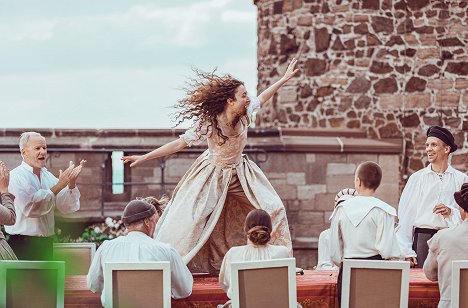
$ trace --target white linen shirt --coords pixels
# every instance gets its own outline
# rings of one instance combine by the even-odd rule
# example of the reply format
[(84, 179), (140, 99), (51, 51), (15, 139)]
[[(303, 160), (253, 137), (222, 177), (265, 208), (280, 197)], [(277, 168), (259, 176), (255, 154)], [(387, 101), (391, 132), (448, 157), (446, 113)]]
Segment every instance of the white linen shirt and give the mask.
[(250, 242), (247, 245), (234, 247), (230, 248), (224, 257), (220, 270), (219, 277), (219, 284), (230, 299), (232, 294), (231, 285), (231, 263), (236, 262), (250, 261), (267, 260), (282, 258), (289, 258), (290, 256), (288, 247), (267, 244), (265, 245), (255, 245)]
[[(447, 169), (443, 175), (441, 180), (435, 171), (434, 173), (430, 164), (425, 168), (420, 170), (411, 175), (403, 191), (400, 199), (398, 211), (399, 225), (397, 232), (398, 239), (403, 253), (405, 257), (416, 257), (416, 253), (412, 250), (413, 236), (413, 227), (436, 229), (442, 229), (455, 226), (461, 224), (461, 218), (459, 208), (454, 199), (453, 193), (460, 189), (463, 183), (468, 182), (468, 176), (450, 166)], [(443, 215), (433, 213), (433, 208), (440, 203), (444, 204), (452, 210), (450, 215), (446, 219)]]
[(33, 172), (33, 168), (23, 161), (20, 166), (13, 169), (10, 174), (9, 192), (15, 196), (14, 204), (16, 213), (16, 223), (12, 226), (6, 226), (5, 229), (9, 234), (15, 234), (31, 236), (42, 236), (46, 237), (54, 235), (55, 220), (54, 219), (54, 208), (56, 207), (62, 214), (68, 214), (77, 211), (80, 207), (80, 193), (77, 187), (70, 189), (66, 187), (59, 192), (57, 196), (50, 190), (59, 180), (45, 168), (41, 169), (39, 179)]
[(338, 205), (331, 217), (330, 240), (330, 257), (332, 262), (338, 266), (342, 263), (343, 258), (364, 258), (379, 255), (384, 259), (394, 258), (401, 259), (401, 253), (395, 233), (394, 229), (396, 214), (396, 210), (392, 207), (384, 202), (372, 196), (356, 196)]
[(329, 245), (330, 241), (330, 229), (325, 229), (327, 230), (322, 231), (319, 236), (318, 247), (318, 260), (316, 268), (316, 270), (338, 270), (338, 267), (334, 265), (332, 261), (330, 259), (330, 249)]
[(183, 261), (181, 257), (174, 248), (167, 244), (157, 241), (143, 233), (138, 231), (131, 231), (125, 236), (121, 236), (115, 239), (103, 242), (96, 252), (89, 270), (87, 277), (87, 285), (90, 290), (94, 292), (101, 292), (101, 301), (103, 306), (105, 306), (105, 285), (103, 267), (106, 262), (146, 262), (169, 261), (171, 274), (171, 289), (172, 297), (176, 299), (188, 297), (192, 291), (193, 279), (192, 275)]

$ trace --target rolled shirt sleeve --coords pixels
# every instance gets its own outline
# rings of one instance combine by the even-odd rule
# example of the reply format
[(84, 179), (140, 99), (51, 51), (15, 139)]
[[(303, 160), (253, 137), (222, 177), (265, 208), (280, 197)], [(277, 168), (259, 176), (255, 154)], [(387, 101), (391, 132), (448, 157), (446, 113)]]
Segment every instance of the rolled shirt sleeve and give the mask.
[(66, 187), (59, 192), (56, 197), (56, 204), (57, 208), (61, 213), (65, 214), (69, 214), (78, 211), (80, 208), (80, 192), (79, 190), (76, 186), (72, 189)]

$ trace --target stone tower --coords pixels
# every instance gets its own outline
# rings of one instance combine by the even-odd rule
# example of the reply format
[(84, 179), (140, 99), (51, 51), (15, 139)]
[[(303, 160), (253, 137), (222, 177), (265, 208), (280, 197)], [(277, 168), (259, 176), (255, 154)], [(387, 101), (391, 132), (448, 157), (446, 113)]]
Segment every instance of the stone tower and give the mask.
[(254, 2), (258, 9), (258, 91), (262, 90), (280, 77), (292, 56), (299, 59), (300, 76), (291, 80), (274, 98), (272, 103), (257, 116), (257, 126), (263, 127), (345, 128), (365, 130), (368, 137), (403, 139), (405, 148), (401, 156), (401, 175), (406, 174), (422, 168), (425, 161), (424, 149), (425, 133), (429, 125), (441, 125), (451, 130), (460, 149), (452, 156), (452, 165), (464, 171), (468, 169), (468, 1), (392, 0), (258, 0)]

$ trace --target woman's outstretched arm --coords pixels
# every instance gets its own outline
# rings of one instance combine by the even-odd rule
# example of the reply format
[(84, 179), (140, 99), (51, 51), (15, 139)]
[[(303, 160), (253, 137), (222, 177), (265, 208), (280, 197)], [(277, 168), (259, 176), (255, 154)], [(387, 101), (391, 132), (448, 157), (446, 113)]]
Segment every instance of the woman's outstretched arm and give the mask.
[(146, 161), (161, 157), (167, 156), (171, 154), (175, 153), (187, 147), (187, 143), (185, 142), (183, 138), (179, 138), (168, 143), (150, 152), (143, 155), (138, 155), (124, 156), (120, 159), (125, 163), (130, 163), (130, 167), (136, 166)]
[(258, 97), (261, 103), (261, 107), (265, 106), (272, 96), (288, 81), (299, 71), (299, 69), (295, 69), (295, 67), (297, 63), (297, 59), (293, 58), (286, 71), (283, 77), (261, 93)]

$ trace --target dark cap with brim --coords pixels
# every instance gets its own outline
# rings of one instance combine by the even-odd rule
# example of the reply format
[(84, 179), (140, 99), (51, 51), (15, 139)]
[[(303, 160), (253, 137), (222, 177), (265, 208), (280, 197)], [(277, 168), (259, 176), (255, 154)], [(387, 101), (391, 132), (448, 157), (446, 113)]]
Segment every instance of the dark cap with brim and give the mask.
[(454, 195), (455, 200), (459, 206), (465, 210), (467, 213), (468, 211), (468, 183), (464, 183), (461, 188), (460, 191), (455, 192)]
[(133, 200), (128, 203), (123, 212), (122, 219), (123, 223), (126, 225), (142, 220), (155, 214), (156, 210), (154, 206), (148, 203), (141, 200)]
[(450, 153), (451, 153), (457, 150), (457, 145), (455, 144), (453, 135), (446, 129), (442, 127), (438, 126), (431, 126), (427, 131), (427, 137), (435, 137), (443, 141), (446, 145), (450, 146)]

